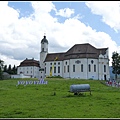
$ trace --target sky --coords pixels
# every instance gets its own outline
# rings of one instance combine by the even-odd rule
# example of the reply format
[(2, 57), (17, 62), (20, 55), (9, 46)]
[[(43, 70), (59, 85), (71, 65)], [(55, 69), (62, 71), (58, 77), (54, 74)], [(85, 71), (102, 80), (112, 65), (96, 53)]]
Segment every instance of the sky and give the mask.
[(67, 52), (70, 48), (76, 44), (81, 44), (88, 43), (97, 48), (109, 48), (109, 60), (110, 58), (109, 64), (111, 67), (112, 57), (112, 53), (115, 51), (120, 53), (120, 2), (118, 1), (61, 1), (4, 1), (0, 1), (0, 59), (3, 60), (5, 65), (11, 64), (11, 66), (19, 66), (21, 62), (27, 58), (30, 59), (34, 58), (36, 60), (40, 60), (41, 42), (45, 33), (48, 43), (49, 41), (48, 48), (48, 53), (52, 53)]

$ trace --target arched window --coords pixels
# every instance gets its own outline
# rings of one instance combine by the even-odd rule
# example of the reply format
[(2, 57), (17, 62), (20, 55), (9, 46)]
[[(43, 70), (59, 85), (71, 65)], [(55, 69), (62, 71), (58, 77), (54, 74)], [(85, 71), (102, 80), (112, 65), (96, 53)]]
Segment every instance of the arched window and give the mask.
[(104, 72), (106, 72), (106, 65), (104, 65)]
[(68, 66), (68, 73), (69, 71), (69, 64)]
[(56, 73), (56, 67), (54, 67), (54, 73)]
[(73, 65), (73, 72), (75, 72), (75, 65)]
[(94, 65), (94, 72), (96, 72), (96, 65)]
[(58, 66), (58, 73), (60, 73), (60, 66)]
[(88, 68), (90, 73), (91, 71), (91, 65), (89, 63), (89, 67)]
[(83, 64), (81, 64), (81, 72), (83, 72)]

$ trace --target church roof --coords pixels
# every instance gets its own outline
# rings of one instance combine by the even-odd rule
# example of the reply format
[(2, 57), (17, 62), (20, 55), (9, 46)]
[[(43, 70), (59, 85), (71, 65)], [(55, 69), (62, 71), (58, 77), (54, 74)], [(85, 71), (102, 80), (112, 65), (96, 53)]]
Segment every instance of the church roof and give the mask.
[(39, 61), (32, 59), (27, 59), (27, 58), (23, 61), (22, 61), (18, 67), (22, 67), (25, 66), (23, 67), (28, 66), (34, 66), (39, 67)]
[(90, 44), (88, 43), (84, 43), (86, 44), (76, 44), (72, 47), (66, 52), (62, 53), (48, 53), (46, 57), (45, 62), (50, 61), (55, 61), (53, 60), (57, 57), (58, 59), (56, 60), (60, 61), (69, 59), (84, 58), (95, 58), (97, 59), (101, 53), (102, 54), (104, 55), (106, 52), (106, 50), (109, 48), (99, 48), (101, 49), (96, 48)]
[(50, 53), (48, 54), (47, 55), (45, 61), (54, 61), (56, 58), (57, 56), (57, 60), (60, 61), (64, 60), (64, 57), (65, 53)]

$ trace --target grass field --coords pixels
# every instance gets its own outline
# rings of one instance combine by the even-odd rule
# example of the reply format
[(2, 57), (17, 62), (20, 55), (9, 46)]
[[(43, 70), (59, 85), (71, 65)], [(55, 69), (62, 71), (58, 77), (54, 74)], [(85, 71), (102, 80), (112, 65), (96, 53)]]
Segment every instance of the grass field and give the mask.
[[(25, 85), (22, 85), (16, 86), (19, 79), (1, 80), (0, 83), (0, 118), (120, 118), (120, 88), (112, 87), (107, 86), (103, 84), (98, 80), (87, 80), (73, 79), (51, 78), (47, 78), (44, 80), (48, 80), (48, 84), (44, 84), (34, 85), (35, 84), (23, 86)], [(68, 92), (71, 84), (90, 84), (91, 92), (91, 96), (89, 92), (84, 92), (83, 94), (79, 95), (75, 95), (72, 93)], [(30, 79), (21, 79), (24, 80), (38, 80), (36, 79), (32, 79), (28, 78)]]

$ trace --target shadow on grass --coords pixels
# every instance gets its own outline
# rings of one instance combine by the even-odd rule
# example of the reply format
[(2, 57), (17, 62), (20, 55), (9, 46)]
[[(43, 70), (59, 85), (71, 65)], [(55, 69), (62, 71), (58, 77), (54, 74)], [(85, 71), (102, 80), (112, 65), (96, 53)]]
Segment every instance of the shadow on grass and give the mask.
[(84, 97), (91, 96), (93, 95), (89, 95), (85, 93), (74, 94), (73, 92), (73, 94), (69, 94), (65, 96), (63, 96), (64, 98), (77, 97)]

